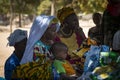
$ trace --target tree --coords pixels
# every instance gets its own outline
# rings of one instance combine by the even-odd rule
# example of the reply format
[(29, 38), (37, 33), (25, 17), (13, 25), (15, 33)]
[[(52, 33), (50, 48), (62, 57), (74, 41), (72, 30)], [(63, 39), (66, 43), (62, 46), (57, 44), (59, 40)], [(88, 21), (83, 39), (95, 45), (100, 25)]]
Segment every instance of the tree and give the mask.
[(37, 14), (50, 14), (51, 1), (49, 0), (42, 0), (38, 7), (37, 8)]
[(8, 0), (10, 1), (10, 33), (12, 33), (12, 25), (13, 15), (13, 11), (12, 0)]
[(5, 14), (9, 13), (10, 9), (9, 11), (9, 4), (10, 6), (9, 1), (10, 0), (0, 0), (0, 14)]
[(22, 27), (21, 22), (21, 15), (24, 14), (30, 14), (28, 15), (36, 14), (38, 5), (40, 4), (40, 0), (13, 0), (13, 3), (14, 13), (18, 13), (19, 17), (19, 27)]
[[(74, 8), (75, 12), (80, 13), (78, 12), (87, 13), (92, 13), (98, 11), (96, 12), (101, 11), (103, 11), (105, 9), (107, 2), (107, 0), (96, 0), (98, 1), (94, 0), (11, 0), (12, 2), (13, 13), (15, 13), (19, 14), (19, 27), (23, 26), (21, 24), (21, 15), (24, 14), (35, 15), (44, 14), (51, 15), (49, 14), (54, 15), (56, 15), (58, 10), (64, 6), (70, 6)], [(9, 0), (0, 0), (0, 14), (6, 14), (10, 13), (10, 5)]]
[(79, 2), (79, 4), (81, 12), (86, 13), (100, 12), (99, 11), (103, 12), (107, 4), (107, 0), (78, 0)]
[(69, 6), (72, 2), (74, 0), (42, 0), (40, 5), (38, 6), (37, 10), (38, 10), (37, 14), (48, 14), (46, 15), (50, 14), (48, 15), (52, 14), (50, 15), (56, 15), (58, 10), (64, 6)]

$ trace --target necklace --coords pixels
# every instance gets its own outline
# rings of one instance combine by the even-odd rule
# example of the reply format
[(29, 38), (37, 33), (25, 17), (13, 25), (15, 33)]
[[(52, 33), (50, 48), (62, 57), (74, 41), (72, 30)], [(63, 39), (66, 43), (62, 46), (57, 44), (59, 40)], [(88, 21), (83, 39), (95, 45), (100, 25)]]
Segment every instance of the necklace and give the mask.
[(64, 37), (68, 38), (69, 37), (73, 34), (73, 30), (69, 30), (71, 31), (67, 34), (63, 31), (64, 27), (63, 26), (60, 30), (60, 31), (63, 36)]

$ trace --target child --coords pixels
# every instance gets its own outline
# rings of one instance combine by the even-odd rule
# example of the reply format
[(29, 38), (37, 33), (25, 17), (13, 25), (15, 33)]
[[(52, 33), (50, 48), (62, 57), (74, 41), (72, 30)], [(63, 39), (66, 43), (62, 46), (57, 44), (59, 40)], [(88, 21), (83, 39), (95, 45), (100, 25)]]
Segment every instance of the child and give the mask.
[(89, 29), (88, 33), (88, 37), (92, 39), (97, 39), (95, 40), (99, 41), (99, 43), (102, 42), (101, 38), (102, 40), (101, 27), (101, 19), (102, 17), (100, 13), (94, 13), (92, 19), (93, 17), (93, 21), (95, 25), (95, 26)]
[(52, 52), (55, 58), (54, 62), (53, 63), (54, 67), (56, 68), (57, 72), (60, 76), (60, 79), (65, 80), (75, 80), (76, 78), (76, 73), (71, 64), (67, 61), (66, 60), (67, 55), (68, 51), (68, 47), (63, 43), (59, 42), (55, 43), (54, 43), (51, 48), (51, 52)]

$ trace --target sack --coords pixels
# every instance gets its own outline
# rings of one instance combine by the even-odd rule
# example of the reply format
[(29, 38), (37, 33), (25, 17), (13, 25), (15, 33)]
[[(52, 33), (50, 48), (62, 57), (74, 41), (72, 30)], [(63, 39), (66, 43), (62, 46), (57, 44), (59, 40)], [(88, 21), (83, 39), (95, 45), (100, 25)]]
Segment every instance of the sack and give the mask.
[(24, 64), (21, 65), (16, 68), (17, 69), (13, 71), (13, 74), (16, 74), (18, 78), (24, 79), (28, 78), (26, 79), (35, 80), (49, 80), (51, 75), (50, 73), (51, 73), (50, 69), (51, 65), (51, 62), (47, 60), (46, 62), (45, 59), (45, 55), (43, 54), (39, 54), (39, 58), (40, 58), (38, 62), (35, 62), (35, 61)]

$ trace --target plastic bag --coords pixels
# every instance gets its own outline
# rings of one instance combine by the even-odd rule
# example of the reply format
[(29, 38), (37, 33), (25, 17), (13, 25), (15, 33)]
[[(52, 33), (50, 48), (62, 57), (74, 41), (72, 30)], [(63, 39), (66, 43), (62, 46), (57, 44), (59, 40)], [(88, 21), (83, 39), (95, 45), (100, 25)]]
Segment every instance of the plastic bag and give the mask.
[(90, 50), (85, 54), (86, 58), (84, 65), (84, 72), (92, 72), (96, 67), (100, 66), (100, 52), (109, 52), (109, 50), (110, 50), (108, 46), (104, 45), (98, 46), (93, 46), (93, 44), (90, 48)]

